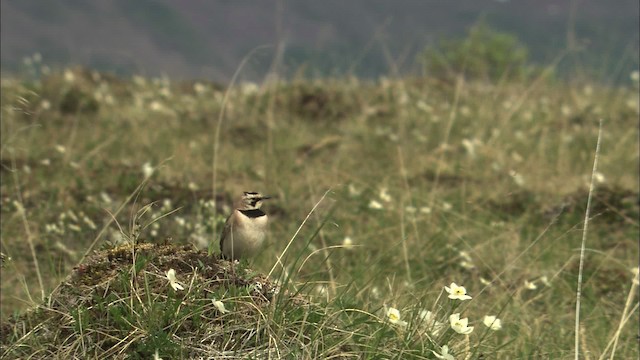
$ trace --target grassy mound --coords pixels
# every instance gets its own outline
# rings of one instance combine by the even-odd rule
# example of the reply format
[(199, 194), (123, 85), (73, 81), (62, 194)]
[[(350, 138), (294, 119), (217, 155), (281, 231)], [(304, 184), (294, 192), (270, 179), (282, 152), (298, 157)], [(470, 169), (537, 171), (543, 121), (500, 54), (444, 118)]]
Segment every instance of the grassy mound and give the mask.
[[(275, 306), (274, 297), (279, 296), (280, 307), (286, 301), (301, 309), (312, 306), (307, 302), (290, 294), (276, 295), (281, 288), (267, 279), (238, 264), (223, 261), (187, 246), (142, 244), (135, 246), (121, 246), (94, 254), (73, 270), (72, 274), (55, 289), (44, 304), (2, 324), (2, 358), (79, 358), (90, 356), (98, 358), (119, 357), (149, 359), (158, 348), (170, 358), (217, 357), (227, 354), (269, 354), (269, 324), (274, 321), (265, 317), (270, 307)], [(183, 290), (172, 289), (165, 273), (173, 268), (183, 282)], [(290, 339), (279, 338), (279, 350), (286, 355)], [(304, 340), (299, 338), (300, 345), (304, 347)]]

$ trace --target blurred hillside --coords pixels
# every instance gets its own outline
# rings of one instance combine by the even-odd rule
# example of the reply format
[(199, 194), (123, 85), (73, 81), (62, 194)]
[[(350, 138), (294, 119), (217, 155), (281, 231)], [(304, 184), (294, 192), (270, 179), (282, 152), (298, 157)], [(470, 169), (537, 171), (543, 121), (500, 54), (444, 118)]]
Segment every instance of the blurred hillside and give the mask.
[(529, 48), (532, 60), (546, 65), (563, 54), (559, 69), (579, 69), (608, 82), (627, 77), (630, 71), (638, 68), (638, 2), (634, 0), (598, 1), (487, 1), (469, 0), (452, 2), (414, 1), (401, 2), (358, 0), (351, 1), (327, 0), (322, 2), (304, 1), (221, 1), (187, 0), (178, 2), (147, 0), (98, 0), (89, 2), (74, 0), (47, 2), (35, 0), (3, 0), (1, 4), (1, 57), (3, 74), (19, 71), (25, 57), (40, 53), (45, 64), (62, 67), (71, 64), (80, 64), (99, 70), (124, 74), (137, 73), (152, 76), (163, 74), (176, 78), (206, 78), (222, 81), (227, 80), (245, 55), (257, 46), (272, 45), (254, 56), (242, 74), (248, 80), (260, 80), (271, 67), (279, 44), (284, 45), (279, 73), (290, 76), (303, 68), (307, 75), (319, 76), (352, 74), (365, 77), (373, 77), (396, 72), (404, 73), (419, 71), (416, 55), (442, 38), (463, 37), (468, 28), (482, 19), (497, 30), (514, 34)]

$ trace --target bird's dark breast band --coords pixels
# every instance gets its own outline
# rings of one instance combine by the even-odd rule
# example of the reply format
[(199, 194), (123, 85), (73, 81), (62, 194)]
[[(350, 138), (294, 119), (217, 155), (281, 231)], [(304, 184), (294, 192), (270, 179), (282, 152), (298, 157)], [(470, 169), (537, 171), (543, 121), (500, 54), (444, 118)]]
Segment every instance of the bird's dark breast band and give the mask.
[(252, 210), (239, 210), (240, 212), (250, 218), (256, 218), (261, 217), (267, 215), (262, 210), (258, 209), (254, 209)]

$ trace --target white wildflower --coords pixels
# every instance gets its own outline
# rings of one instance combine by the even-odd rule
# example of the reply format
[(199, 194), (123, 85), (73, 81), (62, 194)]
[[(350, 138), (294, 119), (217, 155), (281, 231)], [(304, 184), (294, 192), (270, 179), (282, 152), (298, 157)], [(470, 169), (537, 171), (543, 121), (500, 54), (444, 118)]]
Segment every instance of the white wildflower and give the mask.
[(259, 90), (259, 86), (256, 84), (252, 82), (245, 82), (241, 84), (241, 92), (245, 95), (249, 95), (257, 93)]
[(152, 176), (155, 170), (155, 169), (151, 164), (150, 162), (145, 162), (142, 167), (142, 172), (146, 179)]
[[(75, 222), (77, 222), (79, 221), (78, 217), (73, 210), (68, 210), (66, 213), (67, 216), (72, 220)], [(61, 219), (63, 218), (62, 215), (65, 215), (65, 213), (62, 213), (61, 215)]]
[(318, 294), (323, 296), (326, 295), (327, 291), (327, 286), (325, 285), (317, 285), (315, 289), (315, 290)]
[(422, 111), (426, 113), (431, 113), (433, 112), (433, 108), (425, 102), (423, 100), (419, 100), (416, 104), (416, 107)]
[(221, 314), (224, 314), (229, 312), (225, 307), (224, 303), (222, 301), (213, 299), (213, 304), (216, 308)]
[(169, 87), (164, 87), (160, 89), (160, 95), (166, 98), (169, 98), (171, 95), (171, 91)]
[(372, 209), (379, 210), (384, 208), (382, 204), (379, 202), (375, 200), (371, 200), (368, 205), (370, 209)]
[(405, 321), (402, 321), (400, 312), (398, 309), (391, 307), (390, 306), (387, 310), (386, 315), (388, 321), (393, 324), (398, 325), (402, 327), (405, 327), (409, 324)]
[(469, 262), (472, 262), (473, 260), (470, 255), (468, 251), (462, 250), (463, 251), (459, 251), (459, 253), (460, 257)]
[(165, 198), (162, 203), (162, 210), (165, 211), (170, 210), (172, 207), (172, 200), (168, 198)]
[(132, 79), (135, 85), (140, 86), (145, 86), (146, 84), (146, 80), (145, 78), (138, 75), (134, 75)]
[(535, 281), (531, 281), (525, 280), (524, 283), (524, 288), (528, 290), (536, 290), (537, 288), (537, 284), (536, 286)]
[(455, 358), (449, 353), (449, 349), (447, 345), (443, 345), (441, 348), (441, 352), (440, 353), (434, 352), (436, 351), (431, 350), (434, 355), (439, 359), (450, 360), (455, 360)]
[(458, 264), (463, 268), (469, 270), (470, 270), (475, 268), (475, 264), (472, 263), (474, 262), (465, 261), (467, 260), (463, 260)]
[(385, 187), (381, 189), (379, 195), (380, 199), (385, 202), (390, 202), (392, 201), (392, 197), (389, 195), (388, 191), (389, 190)]
[(465, 334), (465, 335), (469, 334), (473, 331), (474, 327), (469, 327), (468, 324), (468, 318), (460, 318), (460, 313), (457, 313), (450, 315), (449, 319), (451, 327), (453, 330), (460, 334)]
[(159, 352), (156, 348), (155, 354), (154, 352), (153, 360), (164, 360), (159, 356)]
[(353, 249), (354, 247), (352, 239), (348, 236), (347, 236), (343, 239), (342, 246), (343, 248), (349, 250)]
[(523, 161), (524, 159), (518, 152), (514, 151), (511, 154), (511, 158), (517, 163), (519, 163)]
[(445, 290), (449, 293), (448, 297), (451, 299), (463, 300), (467, 300), (472, 299), (472, 297), (466, 294), (466, 290), (465, 287), (457, 285), (454, 281), (453, 281), (449, 287), (445, 286)]
[(509, 174), (512, 178), (515, 184), (522, 187), (525, 183), (524, 177), (521, 174), (514, 170), (510, 170)]
[(161, 102), (157, 101), (152, 101), (149, 105), (149, 109), (156, 112), (161, 112), (165, 110), (165, 108), (164, 106)]
[(500, 318), (499, 320), (496, 316), (490, 316), (488, 315), (484, 317), (483, 321), (484, 325), (495, 331), (500, 330), (502, 327), (501, 322)]
[(462, 145), (468, 154), (471, 158), (475, 158), (476, 154), (476, 149), (482, 145), (482, 143), (479, 139), (475, 138), (471, 139), (463, 139), (462, 141)]
[(98, 229), (97, 228), (96, 224), (87, 216), (86, 215), (82, 217), (83, 222), (91, 229), (94, 230)]
[(374, 286), (375, 287), (372, 287), (370, 292), (371, 296), (375, 298), (379, 298), (380, 296), (380, 292), (378, 287)]
[(419, 211), (424, 214), (431, 214), (432, 211), (430, 207), (424, 206), (422, 207), (420, 207)]
[(64, 80), (68, 83), (73, 83), (75, 80), (75, 76), (73, 72), (71, 70), (67, 69), (64, 72)]
[(100, 193), (100, 197), (102, 201), (106, 204), (108, 204), (112, 203), (112, 200), (108, 193), (107, 193), (103, 191)]
[(355, 197), (360, 196), (362, 192), (362, 191), (352, 184), (349, 184), (348, 187), (348, 191), (350, 196)]
[(196, 93), (196, 94), (201, 95), (205, 93), (207, 89), (206, 86), (201, 83), (197, 82), (193, 85), (193, 88)]
[(173, 269), (169, 269), (166, 274), (166, 276), (170, 283), (170, 286), (176, 291), (180, 290), (184, 290), (184, 288), (177, 280), (176, 275), (176, 271)]
[(539, 279), (542, 283), (544, 285), (547, 287), (551, 287), (551, 283), (547, 276), (545, 276), (547, 275), (543, 276)]

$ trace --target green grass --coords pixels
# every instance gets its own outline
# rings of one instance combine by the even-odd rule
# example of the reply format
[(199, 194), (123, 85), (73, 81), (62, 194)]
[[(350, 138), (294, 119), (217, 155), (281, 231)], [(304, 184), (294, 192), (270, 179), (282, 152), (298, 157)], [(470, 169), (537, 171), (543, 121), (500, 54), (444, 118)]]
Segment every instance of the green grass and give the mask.
[[(637, 298), (627, 299), (632, 286), (632, 268), (638, 266), (638, 82), (614, 89), (587, 82), (571, 85), (546, 81), (486, 83), (441, 81), (419, 78), (365, 82), (348, 79), (291, 82), (255, 88), (247, 84), (231, 89), (220, 130), (215, 191), (211, 191), (214, 135), (225, 92), (210, 84), (172, 83), (166, 79), (120, 79), (76, 69), (73, 77), (55, 73), (39, 81), (2, 79), (2, 244), (3, 262), (1, 286), (2, 353), (5, 358), (103, 358), (107, 356), (150, 359), (156, 350), (165, 358), (212, 356), (307, 358), (430, 358), (446, 343), (457, 358), (573, 358), (575, 307), (582, 230), (600, 118), (604, 119), (599, 166), (586, 245), (579, 350), (585, 358), (609, 357), (614, 338), (617, 358), (637, 358)], [(232, 269), (200, 249), (216, 239), (233, 198), (245, 190), (264, 192), (276, 198), (264, 207), (271, 220), (268, 244), (259, 256)], [(454, 312), (468, 318), (475, 330), (468, 336), (457, 334), (448, 327), (448, 316)], [(472, 301), (449, 300), (442, 289), (453, 282), (466, 286)], [(173, 267), (186, 290), (173, 291), (164, 273)], [(503, 328), (493, 332), (482, 324), (483, 315), (498, 315)], [(389, 323), (384, 309), (398, 308), (407, 327)], [(432, 323), (420, 317), (427, 309), (446, 325), (436, 334)], [(634, 311), (631, 320), (616, 334), (623, 312)], [(282, 257), (285, 270), (276, 261), (292, 238), (291, 246)], [(221, 300), (229, 312), (223, 314), (212, 301)], [(342, 245), (348, 236), (353, 246)], [(138, 242), (136, 249), (123, 243)]]

